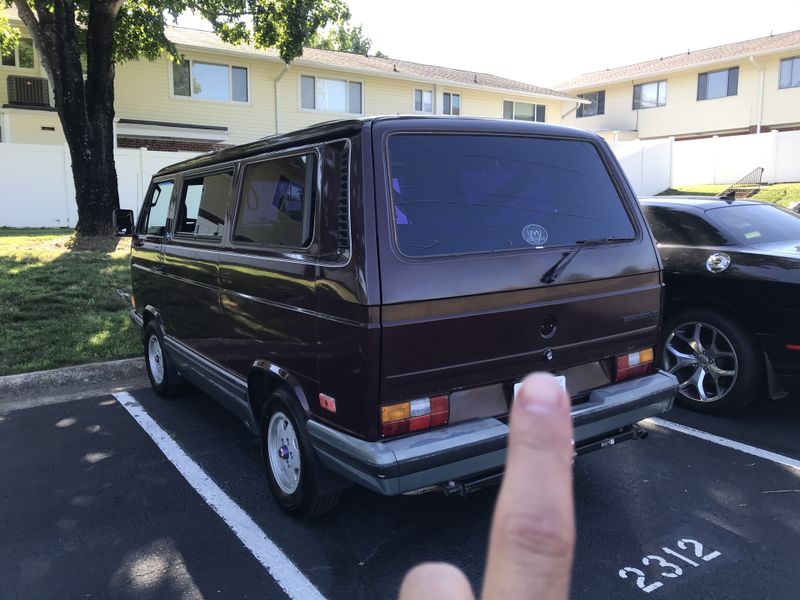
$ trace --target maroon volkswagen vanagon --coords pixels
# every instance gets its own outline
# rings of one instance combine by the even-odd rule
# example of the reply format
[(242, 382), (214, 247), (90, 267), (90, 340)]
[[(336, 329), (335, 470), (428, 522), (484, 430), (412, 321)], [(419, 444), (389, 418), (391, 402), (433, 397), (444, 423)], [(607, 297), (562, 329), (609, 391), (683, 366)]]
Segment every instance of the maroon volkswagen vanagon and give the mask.
[(662, 277), (656, 248), (635, 197), (614, 156), (599, 137), (585, 131), (526, 122), (466, 118), (380, 117), (328, 123), (192, 159), (166, 168), (155, 175), (136, 225), (129, 210), (115, 214), (120, 233), (132, 230), (133, 319), (142, 330), (148, 374), (155, 390), (165, 396), (177, 394), (188, 381), (224, 403), (260, 436), (263, 459), (273, 497), (290, 514), (310, 515), (332, 509), (344, 487), (354, 482), (386, 496), (435, 490), (459, 495), (499, 481), (504, 466), (509, 406), (517, 384), (529, 371), (549, 371), (560, 377), (572, 397), (577, 453), (637, 437), (636, 422), (671, 408), (676, 379), (653, 368), (653, 353), (661, 318)]

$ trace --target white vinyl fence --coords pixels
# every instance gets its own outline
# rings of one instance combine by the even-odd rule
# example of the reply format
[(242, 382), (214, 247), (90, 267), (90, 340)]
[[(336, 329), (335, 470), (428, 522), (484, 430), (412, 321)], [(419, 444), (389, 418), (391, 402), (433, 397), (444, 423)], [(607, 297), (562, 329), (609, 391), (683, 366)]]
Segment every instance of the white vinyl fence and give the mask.
[(707, 138), (695, 140), (677, 141), (671, 138), (658, 140), (616, 142), (609, 144), (622, 164), (627, 176), (638, 195), (651, 195), (672, 187), (706, 184), (724, 184), (733, 183), (758, 167), (764, 167), (763, 182), (768, 183), (800, 182), (800, 131), (772, 132), (767, 133)]
[[(670, 187), (699, 184), (732, 183), (758, 167), (764, 167), (764, 181), (770, 183), (800, 181), (800, 131), (774, 132), (769, 133), (678, 141), (671, 138), (655, 140), (616, 142), (610, 143), (637, 195), (654, 195)], [(67, 146), (0, 143), (0, 226), (21, 227), (74, 227), (78, 219)], [(116, 149), (115, 154), (119, 184), (121, 207), (133, 209), (137, 213), (151, 176), (164, 166), (192, 157), (195, 153), (150, 151), (142, 149)]]
[[(77, 211), (68, 150), (66, 146), (0, 143), (0, 226), (15, 227), (74, 227), (77, 221)], [(159, 152), (140, 149), (117, 149), (115, 152), (121, 207), (133, 209), (137, 214), (151, 176), (165, 166), (198, 155), (185, 152)]]

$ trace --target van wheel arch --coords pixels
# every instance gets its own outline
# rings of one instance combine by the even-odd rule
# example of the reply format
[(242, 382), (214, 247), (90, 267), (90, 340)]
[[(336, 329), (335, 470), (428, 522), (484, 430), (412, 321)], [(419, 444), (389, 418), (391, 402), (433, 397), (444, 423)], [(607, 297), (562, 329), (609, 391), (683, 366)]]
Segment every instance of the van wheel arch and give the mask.
[(310, 414), (308, 401), (297, 379), (290, 373), (267, 361), (259, 360), (252, 365), (248, 375), (248, 399), (255, 424), (259, 423), (262, 412), (265, 408), (268, 400), (277, 389), (285, 388), (297, 399), (306, 417)]

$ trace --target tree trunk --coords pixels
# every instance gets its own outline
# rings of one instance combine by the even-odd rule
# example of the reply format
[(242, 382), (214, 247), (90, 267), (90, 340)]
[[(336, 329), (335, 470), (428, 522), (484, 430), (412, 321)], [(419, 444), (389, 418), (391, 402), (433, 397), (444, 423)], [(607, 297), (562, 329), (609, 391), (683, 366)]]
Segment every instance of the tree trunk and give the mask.
[(113, 38), (114, 22), (122, 0), (91, 0), (87, 33), (87, 71), (85, 81), (80, 58), (80, 48), (75, 17), (75, 5), (73, 0), (54, 0), (51, 5), (45, 0), (33, 0), (36, 16), (29, 8), (26, 0), (16, 1), (20, 16), (30, 31), (52, 81), (55, 103), (70, 153), (78, 214), (76, 229), (79, 235), (106, 235), (112, 233), (111, 220), (112, 211), (119, 206), (118, 185), (113, 153), (114, 141), (113, 123), (114, 115), (114, 43)]

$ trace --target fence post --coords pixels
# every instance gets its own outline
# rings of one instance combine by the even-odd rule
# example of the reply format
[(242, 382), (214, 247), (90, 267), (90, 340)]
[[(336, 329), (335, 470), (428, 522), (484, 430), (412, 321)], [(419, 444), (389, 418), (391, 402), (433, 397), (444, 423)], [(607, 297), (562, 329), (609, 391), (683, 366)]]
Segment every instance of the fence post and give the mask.
[(675, 141), (675, 137), (673, 136), (669, 138), (669, 188), (674, 188), (674, 159)]
[(72, 176), (71, 169), (71, 159), (69, 151), (69, 147), (66, 142), (62, 147), (63, 154), (64, 178), (64, 184), (63, 188), (64, 194), (64, 202), (66, 226), (71, 228), (70, 219), (70, 189), (69, 182)]
[(780, 133), (778, 130), (770, 130), (770, 137), (771, 135), (770, 144), (769, 163), (767, 172), (771, 177), (771, 179), (767, 179), (767, 183), (778, 183), (778, 174), (777, 170), (778, 164), (779, 139)]
[(718, 184), (717, 179), (718, 165), (720, 150), (720, 137), (716, 135), (712, 137), (713, 143), (712, 151), (713, 157), (713, 169), (712, 184)]
[(144, 192), (146, 188), (147, 182), (145, 182), (145, 157), (148, 150), (145, 146), (144, 147), (139, 148), (139, 171), (137, 195), (136, 202), (137, 210), (137, 214), (141, 207), (140, 204), (144, 196)]

